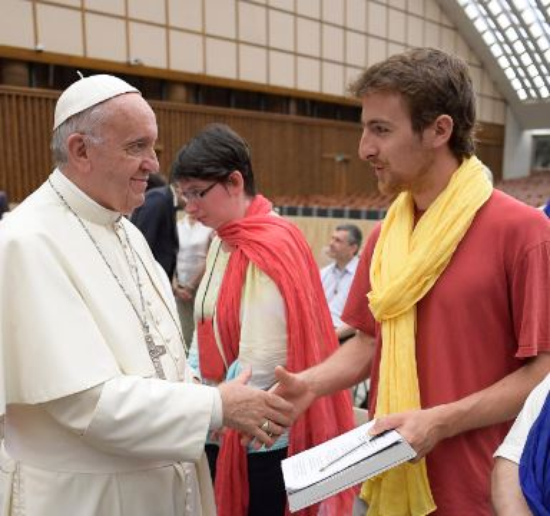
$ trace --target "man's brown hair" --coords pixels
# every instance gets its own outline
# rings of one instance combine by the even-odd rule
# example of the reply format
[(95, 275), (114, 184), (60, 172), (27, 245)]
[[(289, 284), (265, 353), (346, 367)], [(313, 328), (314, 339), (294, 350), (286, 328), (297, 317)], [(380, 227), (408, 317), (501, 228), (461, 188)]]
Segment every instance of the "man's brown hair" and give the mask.
[(458, 57), (433, 48), (417, 48), (391, 57), (368, 68), (350, 87), (351, 93), (358, 98), (372, 93), (381, 92), (396, 93), (401, 95), (409, 110), (413, 130), (419, 134), (439, 116), (443, 114), (449, 115), (453, 121), (453, 131), (449, 142), (449, 146), (454, 155), (460, 160), (473, 154), (475, 150), (474, 137), (476, 118), (476, 99), (467, 64)]

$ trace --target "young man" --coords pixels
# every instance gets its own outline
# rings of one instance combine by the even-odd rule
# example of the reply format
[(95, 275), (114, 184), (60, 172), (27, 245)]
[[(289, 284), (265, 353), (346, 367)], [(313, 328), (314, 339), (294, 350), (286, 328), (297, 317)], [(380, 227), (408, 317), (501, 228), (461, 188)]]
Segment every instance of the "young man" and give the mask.
[(418, 452), (418, 462), (391, 470), (365, 485), (362, 493), (371, 514), (428, 514), (435, 511), (444, 516), (491, 515), (490, 478), (492, 455), (528, 394), (550, 369), (549, 299), (545, 290), (550, 282), (550, 227), (543, 214), (493, 189), (480, 162), (474, 155), (475, 95), (465, 62), (435, 49), (415, 49), (375, 65), (365, 71), (354, 86), (354, 93), (361, 99), (363, 132), (359, 146), (359, 156), (368, 162), (382, 192), (398, 195), (380, 228), (371, 235), (362, 256), (342, 319), (360, 331), (323, 364), (297, 375), (278, 368), (278, 392), (294, 403), (297, 414), (317, 397), (350, 386), (371, 375), (370, 413), (377, 418), (373, 434), (395, 427)]
[(218, 389), (194, 384), (186, 363), (177, 313), (164, 292), (159, 269), (141, 232), (123, 217), (143, 202), (148, 176), (159, 169), (154, 147), (158, 132), (154, 112), (136, 89), (113, 76), (101, 75), (78, 80), (62, 94), (56, 105), (52, 148), (58, 166), (43, 185), (19, 206), (2, 225), (0, 236), (0, 348), (2, 353), (0, 394), (1, 410), (5, 415), (5, 446), (14, 463), (9, 466), (11, 482), (7, 487), (8, 513), (47, 516), (54, 514), (88, 516), (215, 515), (212, 490), (204, 450), (207, 432), (224, 424), (254, 436), (269, 446), (274, 442), (261, 428), (269, 420), (269, 434), (280, 435), (291, 407), (278, 397), (246, 386), (250, 371)]
[(362, 243), (362, 232), (355, 224), (342, 224), (337, 226), (331, 237), (327, 254), (335, 261), (320, 270), (322, 284), (331, 314), (333, 325), (340, 342), (352, 336), (355, 330), (342, 322), (341, 317), (356, 270), (359, 260), (358, 254)]

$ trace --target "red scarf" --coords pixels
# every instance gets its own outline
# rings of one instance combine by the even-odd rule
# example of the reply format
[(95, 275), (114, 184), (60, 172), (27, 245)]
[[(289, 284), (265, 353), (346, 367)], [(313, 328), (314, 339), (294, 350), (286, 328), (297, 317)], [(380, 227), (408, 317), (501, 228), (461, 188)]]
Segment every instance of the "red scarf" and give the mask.
[[(284, 219), (271, 214), (272, 204), (261, 195), (257, 195), (248, 208), (244, 218), (224, 225), (217, 230), (220, 238), (234, 248), (224, 275), (217, 303), (217, 320), (224, 322), (218, 325), (223, 349), (228, 365), (237, 359), (239, 351), (241, 294), (249, 261), (254, 264), (275, 282), (285, 302), (288, 338), (286, 368), (292, 372), (299, 372), (321, 362), (337, 349), (338, 344), (321, 283), (318, 269), (309, 247), (299, 229)], [(350, 395), (344, 390), (334, 395), (318, 399), (295, 423), (290, 430), (288, 456), (293, 455), (334, 437), (352, 428), (354, 424)], [(239, 434), (233, 430), (225, 430), (218, 460), (215, 491), (219, 516), (248, 516), (248, 479), (246, 450), (241, 446)], [(347, 490), (322, 502), (324, 516), (339, 516), (351, 513), (354, 492)], [(316, 516), (319, 508), (318, 504), (299, 512), (303, 516)]]

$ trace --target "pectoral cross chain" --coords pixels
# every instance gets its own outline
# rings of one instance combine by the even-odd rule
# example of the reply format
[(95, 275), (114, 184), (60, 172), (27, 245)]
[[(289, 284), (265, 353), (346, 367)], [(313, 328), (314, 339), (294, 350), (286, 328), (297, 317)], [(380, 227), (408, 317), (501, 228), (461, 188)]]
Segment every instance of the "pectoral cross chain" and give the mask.
[(151, 359), (154, 366), (157, 377), (162, 379), (166, 379), (165, 373), (161, 364), (160, 357), (167, 352), (165, 345), (155, 345), (152, 335), (148, 331), (145, 334), (145, 339), (148, 351)]
[[(63, 196), (54, 185), (50, 179), (48, 179), (49, 184), (62, 203), (74, 216), (87, 235), (99, 254), (124, 295), (132, 308), (141, 324), (144, 334), (146, 345), (157, 376), (162, 379), (167, 379), (160, 360), (161, 356), (167, 353), (166, 347), (162, 345), (156, 345), (147, 325), (145, 304), (142, 290), (142, 286), (139, 275), (139, 270), (136, 255), (124, 226), (121, 222), (116, 222), (113, 226), (114, 232), (120, 243), (133, 280), (134, 280), (139, 295), (141, 306), (141, 315), (138, 307), (134, 303), (123, 283), (110, 264), (98, 243), (86, 225), (75, 210), (71, 207)], [(119, 230), (123, 232), (126, 243), (122, 241)], [(125, 249), (129, 248), (130, 251), (131, 261)]]

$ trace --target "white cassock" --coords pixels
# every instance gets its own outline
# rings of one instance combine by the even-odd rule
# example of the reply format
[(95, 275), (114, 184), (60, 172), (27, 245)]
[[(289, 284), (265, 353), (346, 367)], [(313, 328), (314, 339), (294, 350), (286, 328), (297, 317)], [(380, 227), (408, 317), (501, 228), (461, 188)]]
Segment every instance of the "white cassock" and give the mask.
[[(84, 223), (109, 263), (111, 271), (77, 218), (69, 211), (47, 181), (0, 224), (0, 408), (5, 414), (5, 448), (12, 459), (1, 467), (8, 481), (3, 514), (35, 516), (171, 516), (215, 514), (211, 482), (203, 449), (208, 430), (221, 424), (221, 400), (216, 389), (190, 383), (191, 372), (186, 365), (177, 312), (164, 291), (154, 258), (139, 230), (116, 213), (97, 205), (56, 169), (49, 179)], [(167, 380), (158, 379), (145, 343), (143, 330), (137, 314), (145, 314), (156, 345), (166, 346), (166, 353), (159, 358)], [(142, 288), (142, 304), (131, 266), (136, 264)], [(118, 277), (134, 306), (129, 301), (114, 275)]]

